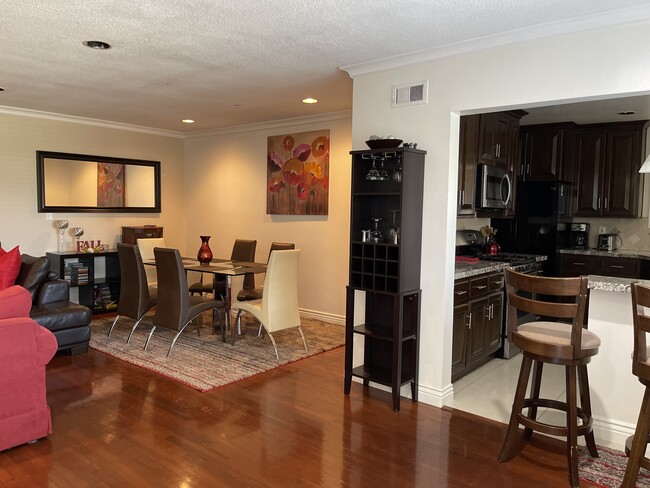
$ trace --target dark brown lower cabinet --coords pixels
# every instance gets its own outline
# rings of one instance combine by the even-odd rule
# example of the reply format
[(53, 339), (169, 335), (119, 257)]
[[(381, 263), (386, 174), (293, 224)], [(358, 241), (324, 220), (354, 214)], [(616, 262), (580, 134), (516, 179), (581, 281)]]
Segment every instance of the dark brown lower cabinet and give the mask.
[(495, 273), (456, 281), (454, 292), (453, 338), (452, 351), (452, 382), (456, 380), (490, 360), (500, 346), (501, 332), (503, 321), (504, 302), (503, 285), (503, 273)]
[(642, 266), (641, 259), (633, 257), (627, 257), (573, 254), (561, 254), (561, 272), (563, 276), (598, 275), (627, 278), (642, 278), (642, 269), (646, 268)]

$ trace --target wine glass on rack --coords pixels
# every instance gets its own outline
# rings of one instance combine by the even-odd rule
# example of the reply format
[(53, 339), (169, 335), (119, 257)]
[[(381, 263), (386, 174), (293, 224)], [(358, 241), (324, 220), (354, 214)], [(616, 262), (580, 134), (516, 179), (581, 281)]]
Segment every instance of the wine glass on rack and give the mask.
[(379, 222), (383, 219), (379, 218), (372, 218), (369, 220), (373, 221), (373, 226), (374, 226), (373, 230), (370, 231), (369, 237), (369, 241), (375, 243), (377, 243), (383, 241), (383, 236), (379, 230)]
[(393, 182), (400, 183), (402, 180), (402, 173), (401, 162), (401, 158), (398, 156), (397, 166), (393, 172), (392, 176), (391, 177)]
[(380, 172), (377, 170), (376, 165), (376, 160), (377, 158), (373, 156), (372, 159), (372, 166), (366, 176), (366, 180), (380, 180), (381, 178)]
[(381, 158), (381, 165), (379, 171), (379, 180), (385, 181), (389, 180), (389, 176), (385, 168), (384, 167), (384, 158)]
[(392, 224), (388, 231), (390, 243), (397, 244), (399, 243), (399, 238), (400, 230), (399, 226), (396, 221), (396, 215), (400, 210), (389, 210), (392, 214)]

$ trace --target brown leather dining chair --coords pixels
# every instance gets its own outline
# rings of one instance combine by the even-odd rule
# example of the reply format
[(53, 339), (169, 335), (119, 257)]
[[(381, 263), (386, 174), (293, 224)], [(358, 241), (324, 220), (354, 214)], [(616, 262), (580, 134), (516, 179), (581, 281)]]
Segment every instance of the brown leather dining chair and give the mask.
[[(158, 302), (153, 320), (153, 326), (143, 347), (146, 350), (156, 327), (163, 327), (177, 331), (170, 345), (167, 356), (169, 356), (176, 341), (187, 325), (205, 311), (213, 309), (213, 327), (214, 325), (214, 316), (218, 315), (222, 327), (226, 326), (217, 309), (225, 309), (224, 301), (207, 298), (190, 296), (187, 284), (185, 271), (180, 254), (177, 249), (159, 248), (154, 248), (158, 281)], [(199, 331), (198, 322), (196, 331)]]
[(632, 360), (632, 372), (645, 387), (644, 394), (634, 434), (627, 439), (625, 445), (625, 451), (629, 458), (621, 488), (635, 488), (640, 467), (650, 470), (650, 460), (645, 454), (650, 432), (650, 357), (646, 334), (650, 333), (650, 315), (646, 313), (645, 308), (650, 307), (650, 288), (637, 283), (632, 283), (631, 287), (634, 337), (634, 344)]
[[(599, 352), (600, 338), (583, 327), (587, 296), (587, 277), (555, 278), (521, 274), (506, 268), (505, 273), (509, 315), (508, 332), (510, 340), (522, 350), (523, 358), (507, 432), (498, 458), (499, 462), (506, 462), (516, 455), (521, 448), (519, 425), (524, 425), (524, 439), (529, 438), (535, 430), (550, 435), (566, 437), (567, 456), (570, 484), (574, 487), (579, 487), (577, 435), (584, 436), (588, 450), (592, 457), (598, 457), (592, 426), (591, 404), (586, 364)], [(554, 399), (539, 398), (544, 363), (564, 365), (566, 380), (565, 402)], [(566, 412), (566, 424), (562, 426), (545, 423), (537, 419), (537, 408), (546, 408)], [(517, 311), (523, 311), (538, 319), (518, 325)], [(525, 398), (532, 365), (535, 364), (529, 398)], [(579, 382), (580, 407), (577, 406)]]
[[(230, 259), (233, 261), (254, 262), (257, 240), (252, 240), (236, 239), (233, 245)], [(225, 296), (226, 277), (218, 277), (216, 290), (214, 290), (213, 282), (207, 283), (197, 282), (190, 285), (189, 290), (192, 295), (196, 293), (201, 295), (205, 294), (214, 293), (215, 297)], [(255, 289), (254, 274), (246, 274), (244, 277), (244, 289)], [(200, 279), (203, 280), (203, 272)]]
[(109, 338), (113, 330), (121, 316), (132, 318), (135, 322), (127, 338), (127, 343), (129, 343), (134, 332), (148, 311), (156, 305), (157, 291), (155, 287), (149, 287), (140, 251), (136, 245), (119, 243), (117, 247), (120, 266), (121, 278), (120, 294), (117, 311), (117, 315), (107, 334)]

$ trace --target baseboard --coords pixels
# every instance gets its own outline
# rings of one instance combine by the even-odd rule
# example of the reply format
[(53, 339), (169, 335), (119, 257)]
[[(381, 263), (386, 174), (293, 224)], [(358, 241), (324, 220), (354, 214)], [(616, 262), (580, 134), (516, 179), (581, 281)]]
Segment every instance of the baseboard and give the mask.
[(625, 442), (628, 437), (634, 434), (636, 425), (624, 422), (608, 419), (596, 417), (594, 415), (592, 427), (598, 445), (601, 445), (623, 451), (625, 448)]
[(453, 397), (453, 387), (450, 383), (447, 387), (441, 389), (423, 385), (419, 385), (418, 389), (419, 401), (439, 408), (451, 404)]
[(320, 311), (313, 310), (301, 308), (299, 310), (302, 317), (314, 319), (333, 324), (338, 325), (345, 326), (345, 316), (328, 313)]

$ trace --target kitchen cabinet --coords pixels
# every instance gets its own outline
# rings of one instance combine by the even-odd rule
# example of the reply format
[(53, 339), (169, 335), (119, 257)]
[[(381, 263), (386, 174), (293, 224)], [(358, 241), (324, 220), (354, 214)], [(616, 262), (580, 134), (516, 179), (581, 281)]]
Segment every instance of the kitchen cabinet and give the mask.
[(642, 268), (642, 264), (640, 258), (630, 257), (608, 256), (577, 254), (571, 254), (561, 253), (561, 272), (563, 276), (597, 275), (627, 278), (641, 278)]
[[(475, 204), (476, 192), (476, 170), (477, 164), (485, 164), (501, 167), (510, 171), (512, 175), (516, 175), (519, 153), (519, 119), (528, 112), (521, 110), (465, 116), (460, 118), (459, 170), (457, 203), (457, 216), (476, 216)], [(514, 215), (516, 183), (513, 176), (512, 181), (513, 190), (510, 204), (507, 209), (495, 211), (483, 211), (481, 216), (490, 217), (509, 217)]]
[(78, 303), (89, 308), (95, 313), (116, 311), (120, 293), (121, 276), (118, 253), (114, 250), (92, 253), (74, 252), (47, 252), (46, 256), (50, 263), (52, 271), (57, 272), (61, 278), (69, 282), (72, 295), (76, 289), (78, 295)]
[(503, 286), (505, 281), (502, 272), (465, 279), (455, 281), (454, 295), (453, 334), (452, 357), (452, 381), (455, 381), (493, 358), (500, 345), (503, 322), (504, 302)]
[(460, 118), (460, 137), (458, 173), (458, 194), (457, 215), (461, 216), (464, 215), (474, 216), (475, 210), (476, 181), (477, 175), (476, 170), (478, 159), (478, 147), (479, 127), (480, 115), (469, 115)]
[(638, 217), (641, 211), (642, 189), (643, 180), (638, 172), (645, 155), (645, 132), (647, 120), (637, 122), (610, 124), (596, 124), (588, 126), (582, 126), (576, 131), (575, 144), (576, 186), (574, 194), (574, 215), (588, 217)]
[[(345, 395), (350, 393), (352, 377), (360, 377), (366, 387), (372, 382), (391, 387), (393, 410), (398, 411), (400, 407), (400, 387), (410, 383), (412, 400), (417, 402), (417, 393), (420, 315), (420, 275), (424, 163), (425, 151), (407, 148), (388, 150), (352, 151), (352, 178), (349, 283), (346, 296)], [(366, 175), (373, 166), (383, 167), (391, 176), (397, 168), (401, 168), (402, 179), (367, 180)], [(355, 339), (363, 344), (363, 363), (353, 368), (353, 358)], [(377, 228), (383, 237), (379, 239), (363, 239), (364, 230), (373, 228), (375, 219), (381, 219)], [(392, 223), (392, 211), (397, 211), (398, 241), (389, 239), (389, 227)]]
[(572, 148), (573, 134), (575, 123), (561, 123), (559, 124), (547, 124), (522, 127), (520, 131), (521, 135), (522, 153), (521, 161), (518, 168), (518, 177), (524, 181), (573, 181)]

